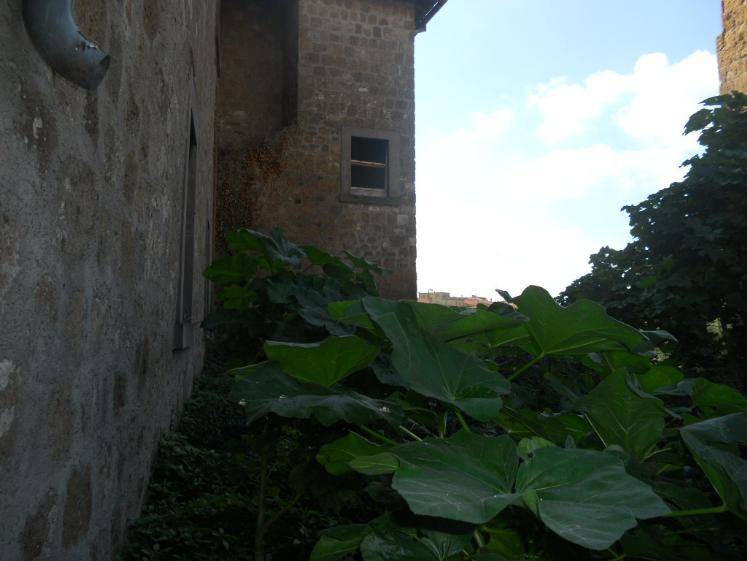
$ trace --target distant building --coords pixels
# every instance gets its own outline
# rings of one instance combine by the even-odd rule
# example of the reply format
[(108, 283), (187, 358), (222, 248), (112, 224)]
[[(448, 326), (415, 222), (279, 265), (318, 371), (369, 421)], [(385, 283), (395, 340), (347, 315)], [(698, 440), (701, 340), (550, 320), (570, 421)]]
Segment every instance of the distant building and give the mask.
[(425, 293), (419, 293), (418, 298), (418, 302), (437, 304), (446, 306), (463, 307), (476, 308), (480, 305), (490, 306), (493, 302), (489, 299), (474, 295), (466, 297), (464, 296), (453, 296), (448, 292), (438, 292), (430, 290)]

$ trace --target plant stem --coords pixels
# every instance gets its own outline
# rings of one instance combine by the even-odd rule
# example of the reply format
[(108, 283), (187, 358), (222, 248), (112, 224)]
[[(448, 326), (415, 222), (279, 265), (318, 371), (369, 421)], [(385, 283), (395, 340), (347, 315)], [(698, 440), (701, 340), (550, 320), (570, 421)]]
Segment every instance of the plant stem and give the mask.
[(365, 432), (371, 436), (381, 441), (382, 442), (392, 446), (396, 446), (398, 444), (392, 440), (380, 433), (364, 425), (360, 425), (360, 428)]
[(533, 366), (544, 358), (546, 354), (542, 353), (515, 371), (512, 375), (508, 377), (508, 381), (514, 381), (518, 377), (525, 371)]
[(474, 537), (479, 549), (485, 547), (485, 543), (481, 534), (478, 527), (474, 531)]
[(697, 509), (673, 511), (665, 515), (667, 517), (676, 517), (695, 516), (717, 514), (727, 512), (728, 508), (726, 504), (723, 504), (717, 507), (712, 507)]
[(464, 429), (468, 432), (472, 432), (469, 426), (466, 422), (461, 412), (457, 409), (454, 410), (454, 411), (460, 423)]
[(643, 462), (647, 461), (654, 456), (661, 453), (667, 452), (672, 450), (672, 448), (664, 448), (662, 449), (653, 451), (649, 453), (644, 457)]
[(439, 438), (443, 439), (446, 435), (447, 421), (448, 410), (446, 410), (441, 417), (441, 421), (439, 427)]
[(423, 440), (419, 436), (412, 432), (404, 426), (400, 425), (398, 428), (407, 435), (413, 439), (417, 441), (421, 441)]
[(591, 420), (588, 415), (584, 415), (584, 417), (588, 423), (589, 423), (593, 430), (604, 446), (606, 449), (608, 446), (604, 439), (601, 435), (599, 431)]

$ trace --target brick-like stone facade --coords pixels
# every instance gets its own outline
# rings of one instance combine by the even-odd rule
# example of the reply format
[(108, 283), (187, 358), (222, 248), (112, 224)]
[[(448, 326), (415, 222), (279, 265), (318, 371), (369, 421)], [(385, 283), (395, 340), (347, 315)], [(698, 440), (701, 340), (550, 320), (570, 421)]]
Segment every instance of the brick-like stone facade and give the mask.
[[(406, 0), (305, 0), (277, 2), (262, 0), (224, 0), (222, 19), (222, 75), (219, 85), (219, 230), (246, 225), (265, 231), (279, 225), (293, 241), (315, 244), (337, 254), (347, 249), (394, 271), (382, 284), (383, 292), (393, 297), (416, 298), (415, 190), (414, 185), (414, 66), (415, 4)], [(399, 177), (395, 178), (402, 197), (392, 205), (341, 202), (341, 175), (342, 129), (346, 127), (393, 132), (399, 139), (400, 152), (389, 156), (398, 159)], [(280, 3), (285, 14), (276, 13)]]
[(107, 76), (95, 92), (87, 92), (55, 75), (36, 52), (25, 31), (20, 0), (9, 0), (0, 7), (0, 354), (0, 559), (4, 561), (108, 561), (113, 559), (128, 522), (138, 515), (159, 436), (172, 425), (202, 363), (203, 347), (199, 330), (190, 349), (173, 352), (182, 236), (190, 105), (196, 114), (197, 165), (195, 266), (198, 270), (193, 296), (193, 320), (202, 319), (205, 290), (199, 272), (208, 262), (213, 179), (213, 123), (216, 80), (216, 6), (211, 2), (188, 0), (75, 0), (75, 11), (86, 34), (113, 57)]
[(721, 91), (725, 94), (735, 90), (747, 92), (747, 0), (722, 0), (723, 32), (718, 39), (718, 53), (721, 84)]

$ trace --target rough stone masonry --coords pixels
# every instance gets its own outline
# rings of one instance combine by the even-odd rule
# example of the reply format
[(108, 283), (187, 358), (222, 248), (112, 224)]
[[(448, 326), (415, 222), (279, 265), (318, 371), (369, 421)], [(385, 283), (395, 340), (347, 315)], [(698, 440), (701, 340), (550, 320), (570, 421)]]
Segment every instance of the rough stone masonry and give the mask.
[[(97, 91), (87, 92), (53, 74), (34, 49), (24, 28), (20, 0), (0, 2), (0, 335), (0, 560), (5, 561), (112, 560), (128, 521), (138, 515), (158, 438), (172, 425), (202, 363), (203, 347), (199, 331), (188, 348), (173, 351), (191, 112), (197, 114), (194, 155), (196, 159), (195, 266), (207, 265), (213, 185), (213, 124), (216, 77), (216, 11), (214, 3), (191, 0), (148, 1), (140, 0), (75, 0), (75, 10), (84, 32), (113, 57), (108, 73)], [(193, 318), (201, 320), (204, 285), (198, 275), (194, 288)]]
[[(424, 3), (404, 0), (303, 0), (283, 2), (224, 0), (221, 20), (223, 73), (219, 86), (217, 117), (219, 129), (219, 230), (250, 224), (261, 231), (280, 225), (290, 239), (314, 244), (334, 253), (349, 250), (394, 271), (381, 288), (390, 296), (416, 298), (414, 67), (414, 46), (418, 6)], [(341, 179), (347, 165), (343, 155), (345, 129), (377, 131), (390, 137), (390, 165), (397, 171), (391, 185), (397, 195), (384, 199), (344, 197)]]
[(735, 90), (747, 92), (747, 0), (722, 0), (723, 31), (718, 40), (718, 54), (722, 93), (728, 93)]

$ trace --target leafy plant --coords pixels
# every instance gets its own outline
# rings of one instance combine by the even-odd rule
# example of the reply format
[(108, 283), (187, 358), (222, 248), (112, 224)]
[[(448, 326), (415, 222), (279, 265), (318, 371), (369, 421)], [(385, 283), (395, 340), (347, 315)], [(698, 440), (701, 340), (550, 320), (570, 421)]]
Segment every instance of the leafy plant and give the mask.
[[(384, 271), (354, 256), (348, 256), (349, 263), (311, 247), (300, 248), (275, 231), (269, 236), (243, 229), (228, 236), (234, 253), (217, 260), (207, 273), (217, 286), (223, 306), (203, 322), (209, 332), (208, 357), (203, 374), (198, 379), (177, 431), (162, 440), (149, 487), (147, 503), (140, 518), (130, 527), (121, 558), (125, 561), (148, 561), (243, 560), (265, 556), (280, 559), (302, 558), (312, 547), (318, 533), (326, 527), (352, 520), (365, 520), (374, 515), (356, 489), (328, 474), (315, 459), (314, 450), (305, 443), (339, 437), (343, 432), (300, 420), (255, 423), (247, 429), (245, 413), (230, 395), (233, 379), (225, 375), (227, 368), (273, 354), (273, 344), (262, 346), (262, 339), (305, 341), (310, 343), (274, 343), (274, 347), (287, 350), (283, 364), (301, 378), (321, 372), (330, 376), (326, 384), (332, 386), (336, 378), (368, 365), (378, 350), (351, 334), (354, 330), (328, 316), (327, 302), (375, 294), (374, 275)], [(336, 402), (343, 409), (357, 403), (354, 394), (321, 388), (319, 401)], [(369, 406), (365, 410), (378, 418), (380, 403), (359, 393), (357, 400)], [(273, 387), (267, 410), (257, 409), (264, 415), (277, 401), (278, 382), (273, 372), (270, 382)], [(308, 396), (309, 392), (300, 379), (288, 377), (291, 386), (298, 384), (297, 394)], [(293, 349), (305, 349), (304, 361), (293, 360)], [(314, 344), (330, 330), (341, 336)], [(307, 401), (311, 417), (318, 408)], [(253, 391), (260, 395), (261, 383)], [(338, 366), (329, 370), (330, 361)]]
[[(323, 532), (311, 555), (312, 561), (348, 559), (359, 554), (366, 561), (569, 559), (673, 559), (687, 548), (708, 553), (708, 559), (737, 559), (747, 553), (745, 538), (737, 530), (745, 513), (745, 461), (740, 446), (747, 442), (747, 410), (745, 398), (735, 390), (699, 379), (689, 379), (676, 369), (656, 362), (656, 345), (671, 338), (664, 332), (642, 332), (607, 315), (602, 307), (585, 299), (563, 309), (544, 289), (529, 286), (520, 296), (484, 309), (468, 310), (367, 296), (329, 303), (317, 341), (300, 344), (265, 342), (266, 362), (234, 369), (233, 396), (245, 409), (249, 423), (309, 418), (331, 429), (326, 440), (307, 440), (314, 458), (328, 473), (355, 487), (377, 505), (380, 515), (369, 522), (343, 525)], [(537, 379), (546, 382), (542, 392), (537, 392)]]

